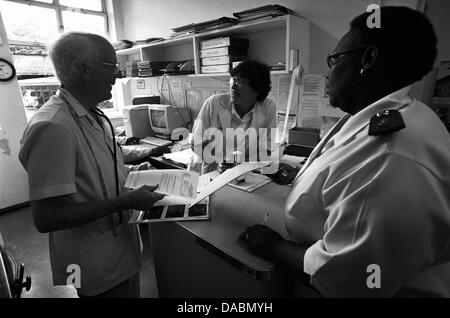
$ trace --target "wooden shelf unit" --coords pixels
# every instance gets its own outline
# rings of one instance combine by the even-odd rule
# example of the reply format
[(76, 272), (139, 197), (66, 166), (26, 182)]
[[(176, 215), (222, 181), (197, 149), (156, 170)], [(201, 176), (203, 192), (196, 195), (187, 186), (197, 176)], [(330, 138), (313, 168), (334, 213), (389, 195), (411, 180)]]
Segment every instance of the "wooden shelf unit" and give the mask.
[(117, 57), (123, 68), (126, 61), (142, 61), (146, 60), (153, 61), (175, 61), (194, 60), (195, 64), (195, 72), (194, 76), (225, 76), (229, 74), (225, 73), (212, 73), (202, 74), (200, 60), (200, 45), (201, 41), (219, 37), (231, 36), (249, 39), (249, 46), (247, 54), (250, 58), (256, 58), (261, 60), (269, 65), (273, 65), (280, 62), (286, 64), (286, 70), (279, 70), (270, 72), (273, 74), (288, 74), (293, 68), (289, 59), (289, 54), (290, 50), (299, 50), (299, 61), (307, 72), (309, 62), (310, 24), (306, 19), (292, 15), (286, 15), (265, 20), (253, 21), (242, 23), (229, 27), (178, 38), (169, 39), (162, 41), (116, 51)]

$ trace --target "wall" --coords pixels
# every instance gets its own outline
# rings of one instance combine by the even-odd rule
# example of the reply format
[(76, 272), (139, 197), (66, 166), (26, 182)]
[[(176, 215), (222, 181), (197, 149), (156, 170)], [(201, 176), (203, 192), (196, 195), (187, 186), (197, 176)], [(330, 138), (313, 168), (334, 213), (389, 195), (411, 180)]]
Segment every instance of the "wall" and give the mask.
[(438, 47), (438, 53), (436, 61), (436, 67), (434, 71), (430, 72), (424, 80), (416, 85), (423, 88), (420, 92), (422, 94), (417, 97), (430, 106), (434, 89), (438, 68), (440, 61), (450, 61), (450, 42), (448, 33), (450, 29), (450, 1), (446, 0), (428, 0), (425, 13), (433, 24), (438, 40), (437, 49)]
[[(0, 105), (0, 210), (15, 205), (28, 201), (28, 186), (26, 173), (20, 164), (18, 158), (19, 142), (26, 125), (26, 119), (25, 112), (17, 79), (14, 79), (8, 82), (0, 82), (0, 95), (2, 98)], [(0, 57), (12, 61), (9, 50), (6, 33), (0, 13)]]
[[(126, 0), (126, 7), (124, 1), (112, 0), (116, 11), (121, 13), (121, 24), (115, 25), (120, 38), (131, 40), (145, 39), (151, 37), (169, 37), (172, 28), (192, 23), (202, 22), (224, 16), (232, 17), (232, 13), (268, 4), (275, 3), (269, 0), (258, 1), (254, 0), (230, 0), (226, 1), (216, 0), (155, 0), (151, 1), (139, 0)], [(297, 14), (303, 16), (311, 22), (310, 31), (310, 45), (308, 73), (315, 74), (323, 74), (327, 72), (326, 55), (333, 50), (339, 40), (348, 30), (351, 19), (366, 10), (367, 6), (372, 3), (383, 5), (404, 5), (414, 8), (423, 6), (423, 0), (347, 0), (343, 1), (331, 0), (281, 0), (274, 2), (292, 9)], [(215, 83), (197, 84), (200, 79), (191, 78), (187, 84), (193, 86), (215, 87)], [(414, 88), (414, 95), (421, 98), (424, 93), (424, 81)], [(272, 79), (272, 84), (286, 83), (286, 81), (275, 75)], [(283, 108), (277, 103), (279, 110)], [(277, 92), (272, 91), (275, 96)]]
[(364, 11), (368, 4), (378, 2), (374, 0), (345, 0), (345, 6), (342, 1), (332, 0), (280, 0), (276, 1), (264, 0), (259, 1), (251, 0), (229, 0), (225, 1), (219, 0), (154, 0), (150, 1), (140, 0), (126, 0), (126, 7), (121, 2), (122, 8), (123, 25), (118, 27), (118, 32), (127, 39), (133, 40), (159, 36), (166, 37), (171, 34), (171, 28), (209, 20), (224, 16), (232, 17), (232, 13), (268, 4), (276, 3), (287, 7), (311, 21), (311, 36), (310, 73), (322, 73), (327, 70), (325, 57), (334, 47), (341, 36), (347, 31), (349, 22), (351, 18)]

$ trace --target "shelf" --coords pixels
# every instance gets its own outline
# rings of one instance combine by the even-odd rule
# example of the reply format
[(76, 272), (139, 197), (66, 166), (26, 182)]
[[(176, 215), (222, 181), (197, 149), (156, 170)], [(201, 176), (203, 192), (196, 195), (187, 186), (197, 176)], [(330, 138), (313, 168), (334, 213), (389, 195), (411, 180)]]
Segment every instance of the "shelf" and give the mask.
[(140, 49), (146, 46), (135, 46), (137, 47), (126, 48), (128, 49), (117, 50), (116, 53), (117, 56), (125, 56), (131, 54), (136, 54), (140, 53)]
[(24, 53), (11, 53), (12, 56), (37, 56), (46, 57), (49, 55), (47, 54), (40, 54)]
[(125, 49), (119, 50), (116, 51), (116, 55), (120, 56), (125, 55), (134, 54), (138, 54), (143, 49), (154, 47), (167, 47), (179, 45), (184, 43), (185, 44), (192, 42), (192, 40), (193, 36), (188, 36), (186, 37), (175, 38), (171, 39), (167, 39), (163, 41), (159, 41), (151, 43), (141, 45)]
[(250, 21), (225, 28), (197, 34), (195, 37), (200, 38), (206, 38), (219, 36), (226, 35), (232, 35), (249, 33), (262, 32), (271, 29), (281, 29), (286, 27), (287, 18), (291, 16), (286, 15), (286, 16), (277, 17), (270, 19), (266, 20), (254, 21)]
[[(286, 69), (292, 69), (291, 62), (289, 59), (289, 54), (290, 50), (298, 50), (301, 62), (306, 72), (309, 64), (309, 22), (301, 17), (290, 15), (286, 15), (269, 19), (250, 21), (228, 27), (195, 34), (142, 45), (122, 50), (115, 51), (121, 64), (127, 61), (134, 60), (142, 61), (146, 60), (155, 61), (177, 61), (194, 60), (196, 74), (187, 76), (193, 77), (194, 76), (206, 77), (215, 76), (228, 76), (228, 73), (212, 73), (202, 74), (200, 70), (201, 69), (200, 46), (201, 41), (217, 37), (232, 36), (245, 38), (249, 40), (249, 46), (247, 54), (250, 58), (255, 58), (263, 61), (269, 65), (274, 65), (281, 62), (286, 65)], [(271, 75), (285, 74), (289, 74), (289, 71), (272, 71)]]
[[(208, 73), (204, 74), (165, 74), (165, 76), (171, 77), (176, 76), (185, 76), (193, 78), (200, 77), (229, 77), (229, 73)], [(282, 70), (278, 70), (274, 71), (271, 71), (270, 74), (273, 75), (283, 75), (290, 74), (293, 72)], [(159, 77), (164, 76), (164, 75), (158, 75), (160, 76), (140, 77), (126, 77), (119, 79), (122, 80), (136, 79), (155, 78)]]

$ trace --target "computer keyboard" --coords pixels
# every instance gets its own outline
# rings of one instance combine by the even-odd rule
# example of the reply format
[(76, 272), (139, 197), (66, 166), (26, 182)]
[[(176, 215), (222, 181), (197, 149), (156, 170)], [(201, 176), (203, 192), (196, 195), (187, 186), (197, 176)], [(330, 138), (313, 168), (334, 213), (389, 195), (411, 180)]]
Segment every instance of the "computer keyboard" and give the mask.
[(152, 136), (150, 136), (140, 139), (140, 142), (145, 143), (152, 145), (159, 146), (164, 146), (172, 144), (173, 143), (169, 140), (164, 139)]

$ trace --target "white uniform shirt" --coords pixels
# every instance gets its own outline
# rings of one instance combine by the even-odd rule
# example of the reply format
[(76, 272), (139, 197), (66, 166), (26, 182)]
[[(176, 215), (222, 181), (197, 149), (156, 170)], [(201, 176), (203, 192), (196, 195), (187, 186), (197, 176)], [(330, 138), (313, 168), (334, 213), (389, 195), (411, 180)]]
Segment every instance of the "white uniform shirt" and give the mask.
[[(438, 118), (430, 108), (418, 101), (411, 99), (407, 94), (410, 87), (406, 87), (376, 102), (349, 118), (339, 131), (327, 141), (327, 135), (311, 154), (310, 159), (299, 173), (287, 202), (285, 221), (288, 231), (295, 242), (312, 244), (304, 256), (304, 271), (311, 276), (311, 282), (323, 295), (331, 297), (382, 297), (416, 295), (429, 295), (450, 296), (450, 136)], [(368, 136), (369, 119), (378, 112), (387, 109), (398, 109), (405, 123), (405, 129), (377, 136)], [(318, 150), (325, 141), (322, 154), (314, 160)], [(371, 269), (370, 264), (379, 265), (380, 272)], [(371, 286), (380, 282), (380, 288), (369, 288), (367, 282)], [(379, 274), (379, 279), (370, 274)]]

